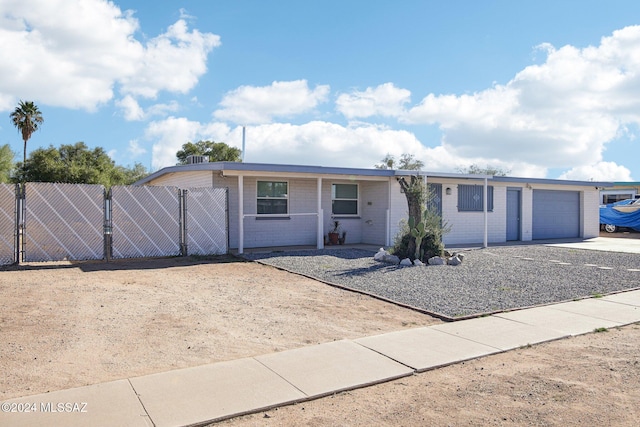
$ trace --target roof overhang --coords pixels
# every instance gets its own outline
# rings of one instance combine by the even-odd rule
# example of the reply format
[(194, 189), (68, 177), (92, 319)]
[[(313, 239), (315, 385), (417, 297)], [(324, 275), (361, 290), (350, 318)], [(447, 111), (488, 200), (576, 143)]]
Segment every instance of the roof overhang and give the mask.
[(321, 177), (329, 177), (333, 179), (356, 181), (387, 181), (391, 178), (416, 175), (426, 177), (427, 181), (432, 178), (467, 180), (491, 180), (496, 182), (563, 185), (588, 187), (593, 186), (599, 188), (613, 186), (613, 182), (572, 181), (566, 180), (494, 176), (490, 175), (449, 173), (408, 170), (349, 168), (302, 165), (292, 165), (257, 163), (225, 162), (210, 162), (166, 167), (138, 181), (133, 185), (144, 185), (162, 176), (176, 173), (210, 171), (219, 173), (223, 176), (233, 177), (242, 176), (314, 179)]
[(564, 180), (556, 179), (527, 178), (518, 177), (495, 176), (493, 180), (497, 182), (514, 183), (523, 183), (543, 185), (547, 184), (552, 185), (562, 185), (573, 186), (590, 187), (603, 188), (611, 185), (611, 182), (591, 181)]

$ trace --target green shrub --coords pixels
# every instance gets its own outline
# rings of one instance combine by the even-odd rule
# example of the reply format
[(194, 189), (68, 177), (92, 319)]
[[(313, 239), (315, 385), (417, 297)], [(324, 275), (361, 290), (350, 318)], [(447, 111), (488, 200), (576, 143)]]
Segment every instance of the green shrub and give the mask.
[[(426, 210), (423, 214), (423, 221), (427, 232), (421, 242), (418, 253), (421, 253), (420, 260), (424, 262), (434, 256), (442, 256), (445, 248), (441, 238), (450, 230), (450, 227), (442, 223), (440, 216), (430, 211)], [(401, 220), (399, 224), (400, 228), (394, 239), (394, 244), (390, 251), (393, 254), (397, 256), (401, 259), (408, 258), (413, 261), (417, 258), (415, 253), (411, 251), (409, 247), (412, 238), (410, 226), (406, 220)]]

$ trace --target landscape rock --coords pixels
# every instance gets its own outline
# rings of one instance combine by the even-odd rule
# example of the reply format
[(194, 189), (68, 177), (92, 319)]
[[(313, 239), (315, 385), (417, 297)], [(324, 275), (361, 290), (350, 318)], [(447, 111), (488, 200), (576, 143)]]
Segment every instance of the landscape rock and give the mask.
[(451, 257), (448, 261), (448, 265), (455, 266), (461, 265), (462, 261), (459, 256), (460, 255), (458, 255)]
[(400, 263), (400, 260), (398, 256), (386, 254), (383, 258), (382, 261), (387, 263), (396, 264), (396, 265)]
[(446, 265), (446, 260), (441, 257), (437, 256), (433, 257), (428, 259), (428, 264), (431, 265)]
[(401, 261), (400, 260), (400, 265), (407, 266), (412, 266), (413, 264), (409, 258), (406, 258)]
[(384, 261), (384, 257), (389, 255), (388, 251), (387, 251), (382, 248), (380, 248), (378, 252), (374, 255), (374, 260), (377, 261)]
[(417, 259), (415, 259), (413, 263), (416, 266), (424, 266), (424, 264), (421, 260)]

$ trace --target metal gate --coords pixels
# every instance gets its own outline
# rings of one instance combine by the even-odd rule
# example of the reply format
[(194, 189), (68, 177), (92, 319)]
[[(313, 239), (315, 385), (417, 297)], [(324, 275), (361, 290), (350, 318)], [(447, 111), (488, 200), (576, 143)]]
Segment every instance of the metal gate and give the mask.
[(16, 190), (15, 185), (4, 184), (0, 184), (0, 265), (12, 264), (15, 260), (15, 242), (16, 220)]
[(103, 244), (103, 211), (104, 189), (101, 185), (46, 183), (27, 183), (25, 187), (25, 201), (24, 260), (28, 262), (35, 261), (76, 260), (102, 259), (104, 255)]
[(227, 219), (227, 190), (223, 188), (192, 188), (183, 190), (185, 219), (185, 232), (187, 244), (186, 252), (190, 255), (199, 255), (222, 254), (227, 253), (228, 246)]
[(430, 197), (428, 198), (426, 206), (429, 210), (441, 217), (442, 217), (442, 184), (434, 183), (427, 183), (428, 192)]
[(111, 245), (113, 258), (125, 258), (171, 256), (179, 255), (181, 251), (180, 244), (181, 233), (179, 199), (179, 189), (175, 187), (164, 187), (146, 186), (136, 187), (114, 186), (111, 190), (111, 213), (106, 215), (111, 221), (112, 233), (112, 240)]

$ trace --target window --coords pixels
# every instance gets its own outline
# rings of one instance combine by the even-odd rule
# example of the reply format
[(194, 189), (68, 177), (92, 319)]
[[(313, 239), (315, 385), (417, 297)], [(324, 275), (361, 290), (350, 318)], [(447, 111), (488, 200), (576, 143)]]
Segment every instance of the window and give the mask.
[(603, 194), (603, 204), (609, 204), (628, 199), (630, 199), (634, 198), (634, 195), (630, 193), (623, 194), (621, 193), (610, 193), (608, 194)]
[(332, 215), (358, 215), (358, 184), (332, 184)]
[(266, 181), (257, 181), (257, 214), (288, 214), (288, 182)]
[[(483, 211), (483, 190), (484, 186), (480, 185), (458, 185), (458, 211)], [(488, 204), (487, 211), (493, 211), (493, 186), (487, 186), (487, 196)]]

